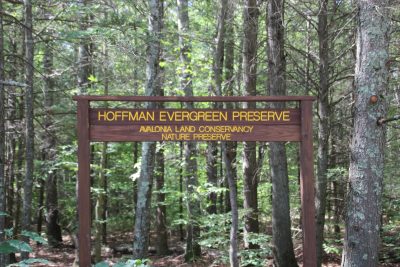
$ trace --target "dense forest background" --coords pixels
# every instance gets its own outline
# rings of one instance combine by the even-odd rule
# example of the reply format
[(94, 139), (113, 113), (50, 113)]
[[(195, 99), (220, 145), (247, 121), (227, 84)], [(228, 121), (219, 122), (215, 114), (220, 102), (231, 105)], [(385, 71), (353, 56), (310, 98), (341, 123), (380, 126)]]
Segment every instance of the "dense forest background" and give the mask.
[[(34, 263), (49, 266), (70, 266), (77, 263), (77, 199), (76, 194), (77, 172), (76, 104), (71, 97), (75, 95), (154, 95), (177, 96), (308, 95), (317, 96), (314, 106), (314, 140), (316, 177), (317, 245), (318, 264), (340, 264), (348, 266), (396, 266), (400, 261), (400, 212), (399, 127), (396, 119), (400, 105), (400, 4), (393, 0), (321, 0), (317, 1), (275, 0), (222, 0), (216, 1), (162, 0), (136, 1), (102, 0), (59, 1), (51, 0), (0, 0), (0, 257), (0, 266), (25, 259), (25, 263)], [(95, 143), (91, 145), (93, 263), (103, 266), (117, 262), (124, 266), (190, 266), (192, 261), (199, 266), (270, 266), (296, 266), (302, 262), (302, 235), (299, 178), (299, 147), (298, 143), (226, 142), (139, 142), (135, 143)], [(266, 103), (167, 103), (164, 108), (264, 108)], [(96, 102), (91, 107), (126, 107), (145, 108), (160, 107), (150, 103)]]

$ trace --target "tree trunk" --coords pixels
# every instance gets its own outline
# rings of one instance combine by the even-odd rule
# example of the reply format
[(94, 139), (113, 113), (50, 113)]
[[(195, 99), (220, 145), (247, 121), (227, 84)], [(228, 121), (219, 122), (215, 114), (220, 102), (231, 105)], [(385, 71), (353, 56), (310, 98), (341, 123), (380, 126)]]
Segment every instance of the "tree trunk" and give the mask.
[[(155, 173), (156, 179), (157, 201), (156, 224), (156, 231), (157, 235), (156, 246), (156, 250), (158, 255), (165, 255), (169, 254), (168, 241), (167, 216), (167, 208), (165, 202), (166, 197), (165, 188), (165, 163), (163, 143), (159, 142), (159, 147), (156, 153), (156, 169)], [(164, 82), (165, 72), (164, 68), (161, 64), (159, 71), (159, 75), (158, 84), (160, 95), (164, 97), (164, 91), (162, 86)], [(159, 6), (160, 13), (164, 14), (164, 9), (163, 4)], [(160, 49), (160, 61), (163, 61), (162, 49)], [(159, 105), (160, 108), (164, 107), (161, 102)], [(162, 27), (163, 29), (163, 21), (161, 21)], [(163, 37), (161, 32), (161, 39)]]
[[(144, 142), (142, 145), (142, 152), (141, 171), (137, 186), (138, 190), (134, 235), (133, 252), (135, 258), (139, 259), (147, 257), (149, 240), (150, 218), (150, 209), (153, 179), (154, 175), (154, 167), (156, 147), (156, 142)], [(150, 13), (149, 17), (148, 32), (151, 41), (148, 45), (147, 63), (146, 70), (146, 95), (160, 95), (160, 64), (159, 66), (161, 49), (160, 36), (162, 30), (163, 10), (163, 0), (149, 0)], [(155, 108), (155, 103), (148, 103), (146, 108)]]
[(316, 223), (317, 231), (316, 235), (317, 253), (317, 266), (321, 266), (323, 254), (324, 231), (325, 219), (327, 184), (328, 156), (329, 138), (329, 57), (328, 30), (328, 11), (327, 13), (328, 0), (319, 0), (318, 27), (319, 51), (319, 80), (318, 103), (318, 141), (317, 158), (316, 195), (315, 201), (316, 203)]
[[(136, 164), (138, 163), (139, 155), (138, 151), (139, 152), (138, 142), (134, 142), (133, 145), (133, 160), (134, 172), (138, 171), (137, 170)], [(135, 214), (134, 215), (134, 220), (136, 220), (136, 214), (137, 202), (138, 202), (137, 198), (138, 194), (137, 187), (137, 180), (136, 178), (133, 182), (133, 197)]]
[[(291, 235), (290, 205), (289, 200), (289, 188), (286, 150), (284, 142), (271, 142), (269, 145), (269, 152), (270, 166), (272, 185), (272, 238), (274, 262), (278, 266), (297, 266), (297, 264), (294, 253)], [(284, 49), (284, 2), (280, 0), (268, 1), (267, 20), (268, 44), (268, 89), (270, 95), (286, 95), (286, 81), (285, 77), (286, 69), (286, 65)], [(271, 108), (285, 108), (284, 103), (272, 103)]]
[(168, 243), (168, 235), (166, 223), (166, 214), (165, 193), (162, 191), (165, 190), (164, 186), (164, 150), (162, 147), (161, 143), (156, 154), (156, 164), (157, 162), (155, 173), (156, 184), (157, 198), (156, 225), (156, 233), (157, 237), (156, 244), (156, 250), (158, 255), (165, 255), (169, 254)]
[[(346, 267), (357, 266), (363, 266), (367, 267), (378, 266), (379, 233), (381, 225), (380, 217), (381, 211), (381, 199), (384, 164), (385, 134), (385, 126), (376, 124), (378, 119), (386, 116), (387, 109), (386, 98), (388, 86), (388, 56), (390, 17), (388, 0), (360, 0), (358, 3), (357, 56), (355, 74), (354, 130), (352, 137), (349, 173), (349, 188), (345, 221), (345, 236), (342, 266)], [(371, 96), (377, 96), (376, 102)]]
[[(24, 0), (25, 16), (25, 77), (27, 86), (25, 89), (25, 121), (26, 119), (25, 128), (25, 143), (26, 147), (25, 154), (25, 172), (24, 187), (23, 210), (22, 226), (24, 230), (30, 231), (31, 229), (32, 196), (34, 165), (34, 126), (33, 122), (34, 114), (34, 106), (33, 81), (34, 63), (33, 59), (34, 55), (34, 46), (32, 32), (32, 6), (30, 0)], [(27, 259), (30, 253), (24, 252), (20, 254), (23, 259)]]
[(217, 162), (218, 150), (217, 143), (215, 142), (208, 142), (207, 144), (206, 159), (206, 164), (207, 182), (209, 185), (213, 187), (211, 192), (207, 195), (208, 200), (207, 207), (207, 212), (210, 214), (216, 214), (217, 212), (217, 195), (214, 190), (217, 186), (218, 178), (218, 160)]
[(230, 246), (229, 251), (230, 267), (239, 267), (238, 252), (238, 242), (237, 238), (238, 228), (238, 211), (237, 198), (236, 175), (231, 171), (235, 168), (231, 165), (235, 162), (230, 160), (232, 159), (228, 156), (230, 152), (228, 150), (227, 142), (222, 142), (222, 148), (223, 154), (222, 154), (226, 172), (226, 176), (228, 181), (229, 187), (230, 202), (232, 210), (232, 216), (231, 214), (232, 222), (230, 232)]
[[(243, 150), (244, 192), (244, 208), (246, 209), (246, 213), (244, 217), (244, 232), (245, 248), (257, 248), (258, 246), (248, 241), (249, 233), (259, 233), (258, 210), (258, 202), (257, 191), (258, 183), (256, 153), (256, 142), (245, 142)], [(259, 12), (256, 0), (244, 0), (244, 20), (243, 31), (244, 35), (243, 44), (243, 78), (245, 91), (245, 95), (252, 96), (256, 95), (257, 61), (257, 42), (258, 20)], [(256, 108), (256, 102), (252, 102), (250, 103), (244, 103), (243, 108)]]
[[(77, 64), (78, 70), (77, 77), (77, 81), (79, 92), (79, 94), (87, 94), (87, 90), (89, 83), (88, 77), (90, 76), (90, 64), (91, 66), (90, 59), (90, 45), (89, 41), (87, 37), (81, 37), (78, 48), (78, 57)], [(81, 31), (86, 31), (89, 26), (89, 22), (86, 13), (82, 11), (80, 18), (80, 22), (79, 26)], [(81, 6), (86, 8), (89, 0), (78, 0)]]
[[(106, 244), (106, 229), (107, 209), (106, 205), (107, 193), (107, 177), (106, 172), (108, 159), (107, 155), (107, 151), (108, 143), (103, 141), (101, 150), (99, 183), (98, 188), (100, 189), (97, 196), (97, 200), (95, 208), (95, 247), (95, 262), (101, 262), (101, 247), (102, 243)], [(104, 95), (108, 95), (109, 85), (108, 77), (108, 72), (107, 63), (109, 59), (108, 56), (108, 52), (106, 44), (103, 44), (104, 66), (102, 71), (104, 83)], [(105, 15), (105, 19), (107, 19), (107, 15)], [(106, 109), (108, 106), (106, 102)]]
[[(192, 261), (201, 256), (201, 249), (198, 243), (198, 239), (200, 235), (200, 228), (196, 220), (200, 213), (200, 203), (197, 197), (194, 196), (198, 183), (197, 176), (196, 143), (192, 142), (184, 142), (184, 154), (185, 162), (184, 169), (186, 185), (188, 219), (186, 239), (185, 261), (188, 262)], [(177, 0), (178, 10), (178, 25), (179, 37), (180, 59), (182, 67), (180, 72), (181, 78), (180, 84), (182, 92), (184, 91), (185, 96), (193, 96), (190, 52), (191, 54), (191, 45), (189, 37), (190, 36), (189, 29), (188, 0)], [(193, 109), (194, 107), (193, 102), (186, 102), (184, 106), (188, 109)]]
[[(224, 54), (225, 23), (227, 3), (227, 0), (221, 0), (221, 5), (219, 13), (217, 20), (217, 33), (214, 53), (213, 66), (213, 78), (210, 95), (222, 96), (222, 73)], [(207, 180), (213, 187), (217, 187), (218, 183), (218, 147), (216, 142), (208, 142), (207, 151)], [(208, 194), (209, 205), (207, 208), (208, 213), (213, 214), (217, 214), (217, 195), (214, 191)], [(221, 103), (214, 103), (212, 108), (216, 109), (221, 108)]]
[[(54, 122), (51, 113), (54, 100), (53, 98), (54, 80), (52, 77), (53, 73), (53, 55), (49, 41), (46, 41), (43, 63), (45, 79), (44, 90), (44, 95), (45, 121), (43, 125), (45, 130), (44, 137), (44, 142), (42, 150), (42, 154), (45, 162), (54, 162), (56, 155), (56, 143), (54, 126)], [(46, 193), (46, 201), (45, 206), (47, 215), (46, 216), (46, 224), (48, 243), (50, 247), (58, 247), (62, 241), (62, 237), (61, 228), (59, 224), (59, 218), (60, 216), (58, 206), (57, 175), (54, 170), (47, 170), (46, 174), (47, 178), (44, 185)]]
[[(5, 202), (6, 198), (4, 184), (5, 186), (5, 162), (6, 164), (5, 155), (5, 115), (5, 89), (3, 84), (1, 82), (0, 87), (0, 148), (0, 212), (5, 214), (6, 210)], [(3, 19), (3, 15), (2, 0), (0, 0), (0, 81), (5, 80), (4, 73), (4, 54)], [(4, 214), (0, 214), (0, 242), (3, 242), (5, 238), (5, 218)], [(1, 267), (6, 265), (6, 258), (4, 254), (0, 254), (0, 265)]]
[[(180, 194), (179, 199), (179, 219), (182, 220), (183, 220), (183, 176), (183, 169), (182, 164), (179, 164), (179, 190)], [(183, 142), (180, 142), (179, 145), (179, 153), (180, 151), (179, 157), (180, 161), (184, 160), (183, 155), (184, 145), (183, 147)], [(179, 225), (180, 239), (180, 241), (184, 241), (184, 232), (183, 225), (181, 222)]]
[[(234, 18), (234, 10), (235, 6), (233, 2), (228, 2), (226, 8), (226, 17), (225, 22), (226, 26), (224, 64), (225, 64), (224, 79), (225, 86), (224, 89), (224, 95), (229, 96), (234, 96), (233, 88), (235, 76), (234, 71), (234, 51), (235, 45), (234, 26), (233, 22)], [(225, 166), (225, 168), (232, 168), (228, 171), (233, 174), (233, 178), (236, 182), (237, 178), (237, 169), (236, 165), (237, 147), (237, 142), (227, 142), (226, 145), (227, 156), (228, 160), (231, 164)], [(225, 194), (225, 212), (231, 211), (230, 199), (229, 195), (229, 185), (226, 174), (225, 179), (225, 185), (228, 191)], [(234, 108), (233, 102), (228, 102), (225, 104), (225, 108), (230, 109)]]

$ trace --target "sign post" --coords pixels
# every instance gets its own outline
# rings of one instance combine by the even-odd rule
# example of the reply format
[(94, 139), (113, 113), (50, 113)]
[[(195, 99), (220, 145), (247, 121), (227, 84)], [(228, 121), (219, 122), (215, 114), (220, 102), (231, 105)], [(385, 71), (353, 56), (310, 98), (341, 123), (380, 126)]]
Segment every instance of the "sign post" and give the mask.
[[(271, 96), (203, 97), (143, 96), (87, 96), (73, 96), (77, 103), (78, 157), (78, 180), (79, 252), (79, 267), (91, 267), (90, 225), (90, 141), (111, 141), (117, 142), (140, 141), (270, 141), (291, 141), (300, 142), (300, 158), (301, 194), (303, 241), (303, 265), (309, 267), (316, 267), (316, 239), (314, 193), (313, 150), (312, 137), (312, 102), (316, 98), (309, 96)], [(300, 108), (289, 109), (112, 109), (90, 108), (90, 101), (154, 102), (300, 102)]]

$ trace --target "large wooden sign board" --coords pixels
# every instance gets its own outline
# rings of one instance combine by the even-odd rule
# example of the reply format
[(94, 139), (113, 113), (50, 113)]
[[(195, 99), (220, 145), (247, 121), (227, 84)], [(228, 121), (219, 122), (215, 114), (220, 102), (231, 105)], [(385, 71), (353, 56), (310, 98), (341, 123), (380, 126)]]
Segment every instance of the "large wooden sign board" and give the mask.
[[(310, 96), (254, 96), (232, 97), (183, 97), (107, 96), (74, 96), (73, 99), (77, 101), (78, 159), (78, 172), (79, 256), (79, 267), (91, 267), (90, 198), (90, 142), (109, 141), (119, 142), (124, 141), (293, 141), (300, 142), (300, 161), (303, 249), (303, 265), (309, 267), (316, 267), (316, 240), (314, 194), (313, 150), (312, 137), (312, 103), (315, 98)], [(293, 109), (149, 109), (103, 109), (90, 107), (90, 101), (154, 102), (285, 102), (294, 101), (299, 102), (299, 108)]]

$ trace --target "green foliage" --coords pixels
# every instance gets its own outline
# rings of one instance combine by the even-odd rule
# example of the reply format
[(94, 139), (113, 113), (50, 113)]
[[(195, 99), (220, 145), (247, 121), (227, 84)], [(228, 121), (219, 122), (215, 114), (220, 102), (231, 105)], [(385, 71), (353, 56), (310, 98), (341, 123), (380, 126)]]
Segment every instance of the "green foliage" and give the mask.
[(332, 244), (328, 243), (324, 243), (323, 246), (323, 248), (326, 253), (330, 253), (338, 255), (341, 255), (342, 251), (342, 249), (337, 245), (339, 244), (331, 243)]
[(32, 248), (25, 242), (18, 240), (7, 240), (1, 243), (0, 244), (0, 253), (3, 254), (8, 254), (18, 252), (32, 252)]
[(39, 233), (23, 230), (21, 234), (23, 236), (29, 237), (32, 240), (39, 243), (47, 245), (48, 244), (46, 239), (45, 239), (38, 234)]
[(272, 251), (269, 245), (271, 238), (270, 236), (260, 233), (256, 234), (251, 232), (248, 236), (248, 242), (255, 244), (259, 246), (259, 249), (255, 249), (245, 250), (240, 251), (241, 260), (241, 264), (244, 266), (266, 266), (266, 262), (267, 256), (271, 255)]
[(44, 259), (36, 258), (31, 258), (33, 259), (29, 259), (21, 261), (20, 262), (8, 265), (8, 267), (27, 267), (31, 265), (32, 264), (51, 264), (53, 263), (49, 261)]

